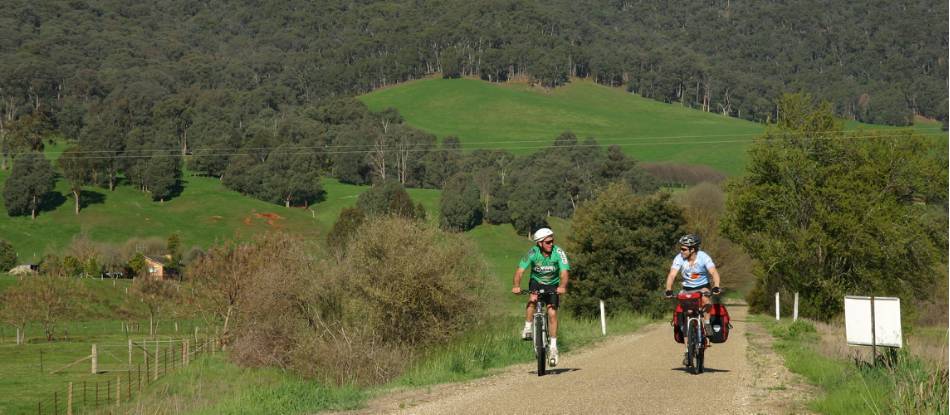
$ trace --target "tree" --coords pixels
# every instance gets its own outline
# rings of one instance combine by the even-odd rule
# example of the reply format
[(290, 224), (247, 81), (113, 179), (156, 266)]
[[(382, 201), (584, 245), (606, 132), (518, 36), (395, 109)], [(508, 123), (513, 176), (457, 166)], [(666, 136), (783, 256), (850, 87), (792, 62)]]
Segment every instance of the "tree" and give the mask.
[(440, 206), (441, 219), (440, 224), (443, 229), (455, 231), (467, 231), (480, 224), (482, 219), (483, 213), (478, 190), (469, 174), (459, 173), (449, 179), (443, 189)]
[(152, 157), (149, 161), (145, 170), (145, 183), (147, 191), (151, 194), (152, 200), (163, 202), (167, 199), (169, 199), (180, 192), (181, 184), (181, 161), (177, 156), (170, 154), (159, 154)]
[(337, 220), (327, 235), (327, 244), (334, 253), (338, 259), (342, 258), (347, 249), (349, 243), (356, 234), (358, 229), (366, 221), (366, 215), (360, 208), (354, 207), (342, 209)]
[(292, 146), (285, 145), (277, 148), (269, 156), (266, 163), (266, 174), (262, 179), (262, 188), (266, 193), (265, 198), (269, 201), (283, 204), (288, 208), (297, 203), (306, 206), (324, 200), (326, 193), (320, 182), (318, 157), (310, 150), (302, 151)]
[(830, 319), (842, 311), (841, 296), (849, 294), (889, 295), (910, 299), (928, 296), (935, 274), (931, 268), (939, 261), (938, 248), (946, 245), (945, 218), (935, 219), (928, 204), (945, 198), (946, 170), (937, 160), (928, 142), (910, 132), (881, 134), (872, 132), (842, 133), (827, 104), (815, 105), (807, 95), (791, 95), (781, 99), (779, 128), (772, 128), (755, 141), (751, 149), (747, 175), (734, 180), (728, 186), (727, 208), (721, 224), (724, 235), (739, 244), (761, 265), (754, 290), (749, 297), (750, 306), (760, 309), (767, 308), (772, 291), (802, 292), (802, 313), (816, 318)]
[(17, 257), (17, 253), (12, 244), (5, 240), (0, 239), (0, 272), (5, 272), (10, 270), (16, 265)]
[(665, 311), (666, 304), (657, 294), (664, 284), (676, 239), (682, 234), (685, 221), (680, 210), (665, 193), (644, 196), (636, 195), (624, 183), (614, 183), (604, 189), (592, 200), (581, 205), (573, 217), (572, 232), (564, 246), (571, 258), (572, 301), (566, 306), (575, 313), (591, 316), (596, 313), (598, 301), (603, 300), (611, 304), (608, 308), (614, 312), (627, 310), (644, 313), (655, 314)]
[(415, 208), (410, 197), (401, 183), (395, 180), (387, 180), (387, 181), (373, 185), (370, 189), (360, 195), (357, 201), (356, 206), (365, 212), (369, 216), (395, 215), (407, 218), (411, 218), (415, 217)]
[(149, 318), (149, 335), (153, 337), (155, 328), (155, 319), (162, 311), (175, 302), (177, 295), (176, 283), (171, 281), (165, 281), (147, 276), (139, 276), (133, 280), (127, 299), (126, 308), (133, 309), (143, 306)]
[(6, 181), (3, 193), (6, 209), (11, 216), (25, 215), (29, 212), (34, 220), (41, 205), (44, 196), (53, 190), (54, 182), (54, 173), (49, 161), (40, 153), (32, 152), (22, 155), (16, 159), (11, 173)]
[(69, 183), (70, 190), (73, 195), (75, 203), (75, 214), (79, 216), (81, 204), (80, 198), (82, 187), (91, 183), (92, 177), (92, 166), (88, 158), (84, 158), (82, 149), (77, 146), (73, 146), (64, 151), (57, 162), (65, 177)]
[(4, 320), (22, 329), (31, 321), (39, 322), (43, 326), (47, 341), (52, 341), (55, 337), (58, 322), (78, 313), (81, 309), (79, 301), (84, 294), (84, 288), (75, 279), (48, 275), (41, 275), (21, 280), (18, 284), (5, 290), (2, 294), (3, 306), (1, 310)]

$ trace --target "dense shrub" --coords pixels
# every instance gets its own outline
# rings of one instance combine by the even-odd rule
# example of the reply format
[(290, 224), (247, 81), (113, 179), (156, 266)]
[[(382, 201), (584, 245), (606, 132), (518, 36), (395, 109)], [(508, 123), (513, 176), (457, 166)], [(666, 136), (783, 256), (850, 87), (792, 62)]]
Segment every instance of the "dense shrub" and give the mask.
[(327, 244), (331, 251), (338, 257), (342, 257), (346, 249), (349, 242), (353, 237), (357, 230), (362, 224), (366, 220), (366, 216), (362, 209), (355, 207), (350, 208), (345, 208), (341, 211), (337, 220), (327, 235)]
[(654, 177), (656, 181), (663, 185), (670, 186), (689, 186), (698, 184), (703, 182), (720, 183), (726, 178), (726, 175), (708, 166), (702, 165), (689, 165), (671, 162), (657, 162), (655, 163), (640, 163), (641, 168)]
[(571, 301), (565, 304), (568, 309), (580, 315), (595, 315), (599, 300), (605, 300), (609, 305), (608, 310), (615, 312), (630, 310), (647, 313), (660, 313), (668, 308), (660, 295), (669, 267), (676, 239), (682, 233), (685, 222), (680, 209), (674, 205), (667, 194), (661, 193), (650, 196), (636, 196), (625, 184), (615, 183), (603, 190), (591, 201), (580, 206), (574, 216), (572, 227), (573, 231), (565, 247), (572, 258)]
[(449, 179), (443, 189), (440, 206), (441, 218), (440, 224), (443, 229), (455, 231), (468, 231), (481, 223), (483, 215), (479, 191), (470, 174), (460, 173)]
[(351, 239), (344, 256), (336, 261), (315, 261), (315, 247), (283, 234), (264, 235), (251, 242), (212, 249), (189, 267), (187, 277), (195, 294), (192, 299), (195, 305), (211, 311), (219, 324), (229, 322), (231, 357), (239, 363), (252, 366), (275, 366), (293, 370), (305, 376), (339, 384), (371, 384), (384, 382), (398, 375), (411, 359), (406, 355), (446, 340), (477, 320), (483, 301), (478, 300), (484, 285), (485, 268), (466, 239), (408, 219), (387, 216), (368, 219), (357, 231), (374, 237)]
[(0, 240), (0, 272), (4, 272), (8, 271), (16, 265), (17, 254), (13, 246), (8, 242), (4, 240)]
[(416, 211), (411, 199), (402, 184), (394, 180), (389, 180), (375, 184), (368, 190), (360, 195), (356, 205), (369, 216), (392, 215), (408, 218), (412, 218), (416, 216)]

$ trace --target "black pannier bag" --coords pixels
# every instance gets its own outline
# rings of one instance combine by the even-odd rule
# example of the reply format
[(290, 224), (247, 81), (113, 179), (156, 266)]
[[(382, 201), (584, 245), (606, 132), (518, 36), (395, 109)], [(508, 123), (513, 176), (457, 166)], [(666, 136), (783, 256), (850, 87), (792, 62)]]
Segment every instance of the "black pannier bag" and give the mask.
[(723, 343), (727, 341), (730, 329), (732, 328), (728, 312), (725, 306), (721, 304), (712, 304), (709, 311), (710, 332), (707, 334), (710, 342), (715, 343)]

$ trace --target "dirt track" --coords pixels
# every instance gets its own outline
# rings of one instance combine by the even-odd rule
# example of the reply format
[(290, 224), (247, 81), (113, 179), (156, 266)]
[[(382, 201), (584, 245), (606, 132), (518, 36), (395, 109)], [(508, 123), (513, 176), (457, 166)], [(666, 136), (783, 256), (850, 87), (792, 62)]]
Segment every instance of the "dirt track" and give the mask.
[[(762, 343), (768, 336), (758, 327), (746, 325), (746, 306), (730, 306), (734, 328), (727, 343), (714, 345), (706, 354), (706, 373), (691, 375), (681, 365), (683, 346), (673, 342), (669, 324), (654, 324), (634, 334), (611, 339), (601, 344), (580, 352), (562, 355), (560, 365), (541, 378), (537, 376), (533, 365), (517, 365), (497, 375), (467, 383), (439, 386), (426, 391), (408, 391), (385, 396), (372, 401), (369, 407), (356, 413), (444, 414), (515, 414), (535, 412), (561, 414), (660, 414), (709, 413), (727, 414), (800, 413), (805, 412), (795, 403), (804, 393), (771, 351), (770, 342)], [(543, 411), (533, 407), (529, 399), (543, 396)], [(746, 334), (748, 329), (754, 330), (751, 349)]]

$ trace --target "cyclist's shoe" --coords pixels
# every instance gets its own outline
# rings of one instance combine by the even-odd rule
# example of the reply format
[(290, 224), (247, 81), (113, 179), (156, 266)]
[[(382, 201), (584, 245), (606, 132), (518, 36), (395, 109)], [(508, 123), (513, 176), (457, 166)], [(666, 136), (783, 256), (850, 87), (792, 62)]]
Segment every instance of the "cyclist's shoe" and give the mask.
[(521, 339), (526, 341), (530, 341), (532, 338), (532, 331), (531, 327), (525, 327), (522, 332), (521, 335)]
[(552, 367), (556, 367), (558, 363), (558, 351), (556, 347), (551, 347), (549, 351), (549, 365)]

